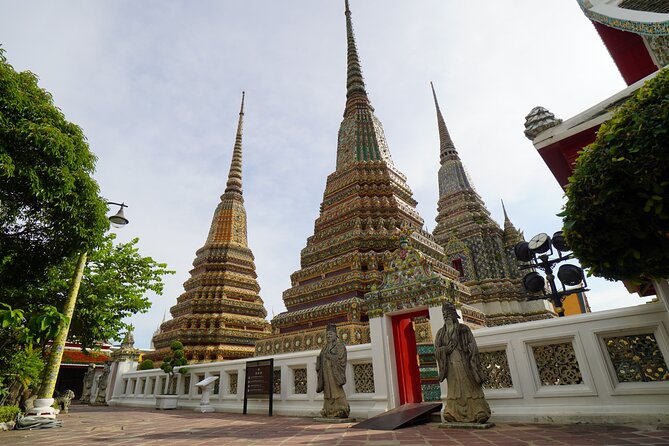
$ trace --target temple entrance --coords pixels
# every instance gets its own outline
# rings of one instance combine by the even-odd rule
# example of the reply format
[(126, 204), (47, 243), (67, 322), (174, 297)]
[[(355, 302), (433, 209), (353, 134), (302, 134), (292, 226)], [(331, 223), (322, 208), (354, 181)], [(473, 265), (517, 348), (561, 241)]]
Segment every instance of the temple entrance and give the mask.
[(397, 315), (391, 317), (394, 342), (400, 405), (411, 403), (419, 403), (423, 401), (421, 385), (421, 375), (419, 367), (417, 343), (416, 335), (413, 322), (414, 318), (421, 317), (429, 317), (428, 309)]
[(432, 271), (431, 265), (421, 253), (410, 245), (410, 230), (399, 232), (399, 249), (395, 250), (389, 258), (381, 285), (373, 288), (365, 296), (369, 321), (375, 387), (378, 400), (387, 402), (385, 411), (411, 405), (441, 405), (442, 388), (439, 382), (433, 342), (433, 338), (444, 323), (441, 306), (445, 300), (456, 302), (465, 294), (453, 277), (441, 275)]

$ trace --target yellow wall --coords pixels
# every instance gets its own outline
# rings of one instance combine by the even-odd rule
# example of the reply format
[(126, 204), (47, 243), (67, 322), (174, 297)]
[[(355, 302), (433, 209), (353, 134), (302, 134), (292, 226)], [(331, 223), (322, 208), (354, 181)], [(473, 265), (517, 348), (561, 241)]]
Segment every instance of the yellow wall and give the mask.
[(563, 301), (563, 307), (565, 312), (565, 316), (577, 314), (580, 314), (591, 311), (588, 303), (587, 298), (584, 293), (575, 293), (573, 294), (567, 295)]

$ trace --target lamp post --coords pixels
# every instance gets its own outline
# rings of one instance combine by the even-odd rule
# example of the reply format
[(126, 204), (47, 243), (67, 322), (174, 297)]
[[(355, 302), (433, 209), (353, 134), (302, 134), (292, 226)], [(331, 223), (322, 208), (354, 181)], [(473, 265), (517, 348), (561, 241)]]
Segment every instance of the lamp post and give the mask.
[[(79, 256), (76, 267), (68, 293), (63, 312), (65, 319), (61, 324), (59, 331), (52, 344), (45, 369), (41, 385), (38, 392), (38, 397), (35, 402), (35, 407), (25, 415), (34, 415), (55, 418), (55, 410), (50, 406), (54, 403), (53, 396), (60, 367), (65, 345), (67, 340), (71, 321), (75, 307), (79, 289), (87, 259), (87, 251), (83, 251)], [(125, 226), (130, 221), (124, 216), (123, 208), (128, 206), (123, 203), (107, 202), (109, 204), (120, 206), (119, 211), (114, 215), (109, 217), (110, 223), (116, 227)]]
[[(558, 290), (553, 269), (556, 264), (573, 258), (562, 231), (556, 231), (552, 238), (545, 233), (541, 233), (533, 237), (529, 242), (523, 241), (515, 245), (514, 252), (517, 259), (524, 263), (518, 267), (522, 270), (531, 269), (522, 279), (523, 286), (528, 292), (535, 293), (543, 290), (543, 296), (534, 297), (527, 300), (550, 299), (559, 317), (564, 316), (563, 300), (568, 295), (580, 292), (587, 291), (587, 285), (583, 271), (580, 267), (572, 264), (562, 264), (557, 271), (557, 277), (562, 285), (562, 290)], [(557, 258), (549, 258), (554, 254), (553, 247), (557, 252)], [(550, 288), (550, 295), (546, 291), (546, 280)], [(540, 274), (535, 270), (540, 270), (545, 274), (545, 278)]]

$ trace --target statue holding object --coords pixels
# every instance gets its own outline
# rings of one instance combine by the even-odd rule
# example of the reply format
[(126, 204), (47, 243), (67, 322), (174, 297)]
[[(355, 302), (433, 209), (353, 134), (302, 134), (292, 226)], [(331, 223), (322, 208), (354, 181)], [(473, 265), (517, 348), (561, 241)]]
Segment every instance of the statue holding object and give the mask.
[(446, 379), (448, 384), (447, 397), (442, 413), (443, 422), (470, 423), (484, 424), (489, 419), (491, 412), (482, 389), (484, 378), (479, 358), (479, 354), (475, 339), (470, 328), (458, 321), (459, 317), (456, 311), (455, 305), (450, 302), (443, 302), (442, 308), (445, 324), (438, 332), (435, 339), (435, 354), (439, 372), (439, 383)]
[(324, 404), (320, 414), (324, 418), (341, 418), (346, 419), (349, 417), (350, 409), (343, 387), (346, 383), (346, 375), (347, 353), (346, 347), (342, 341), (338, 339), (335, 324), (329, 324), (326, 329), (326, 343), (317, 357), (316, 368), (318, 381), (317, 384), (317, 393), (323, 392), (324, 396)]

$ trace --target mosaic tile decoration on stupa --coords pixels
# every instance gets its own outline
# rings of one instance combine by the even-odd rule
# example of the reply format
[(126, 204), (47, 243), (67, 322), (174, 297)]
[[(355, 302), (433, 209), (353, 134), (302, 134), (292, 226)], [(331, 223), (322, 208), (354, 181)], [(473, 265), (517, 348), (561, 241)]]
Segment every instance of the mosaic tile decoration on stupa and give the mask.
[(282, 293), (286, 311), (272, 318), (272, 340), (257, 342), (256, 355), (268, 352), (267, 348), (295, 349), (305, 345), (300, 339), (310, 332), (323, 330), (326, 324), (333, 323), (345, 331), (339, 337), (348, 336), (348, 345), (368, 342), (368, 313), (364, 295), (380, 284), (398, 243), (393, 237), (397, 229), (406, 225), (415, 229), (412, 239), (414, 247), (430, 260), (432, 269), (447, 277), (456, 277), (458, 273), (442, 262), (443, 251), (432, 235), (423, 229), (424, 223), (416, 208), (417, 204), (403, 174), (394, 166), (381, 123), (375, 114), (366, 90), (353, 31), (350, 8), (346, 7), (347, 62), (346, 101), (343, 119), (339, 127), (335, 171), (328, 176), (319, 215), (315, 222), (313, 235), (307, 238), (307, 243), (300, 255), (300, 269), (291, 275), (291, 288)]
[[(433, 271), (433, 261), (428, 260), (422, 253), (413, 247), (412, 238), (412, 229), (404, 226), (396, 236), (399, 246), (393, 253), (383, 276), (383, 281), (379, 287), (373, 286), (371, 291), (365, 295), (368, 314), (370, 318), (379, 317), (387, 313), (424, 306), (432, 307), (439, 306), (444, 300), (448, 300), (459, 305), (469, 297), (469, 289), (458, 281), (457, 271), (442, 264), (441, 267), (448, 275), (439, 274)], [(475, 314), (480, 313), (473, 308), (468, 308), (468, 314)], [(484, 315), (480, 314), (477, 319), (485, 321)]]
[(485, 313), (487, 326), (500, 325), (556, 317), (550, 306), (528, 300), (531, 296), (523, 289), (520, 271), (513, 252), (514, 245), (523, 239), (523, 235), (511, 222), (502, 203), (504, 214), (504, 230), (493, 220), (489, 211), (476, 191), (449, 133), (439, 106), (435, 90), (433, 85), (432, 90), (437, 116), (440, 144), (440, 168), (438, 172), (439, 193), (437, 223), (433, 233), (435, 239), (443, 247), (445, 254), (444, 260), (454, 266), (460, 273), (459, 280), (469, 288), (470, 294), (465, 301)]
[(184, 291), (177, 299), (177, 303), (170, 310), (173, 319), (163, 322), (152, 338), (156, 351), (146, 354), (147, 359), (161, 361), (170, 351), (170, 344), (174, 341), (183, 342), (186, 358), (191, 362), (217, 361), (252, 357), (255, 350), (255, 342), (270, 335), (270, 325), (265, 319), (267, 313), (262, 299), (256, 273), (253, 254), (248, 245), (246, 211), (244, 205), (242, 185), (242, 139), (244, 108), (244, 92), (242, 98), (235, 141), (225, 190), (215, 210), (204, 246), (197, 250), (190, 277), (184, 284)]

